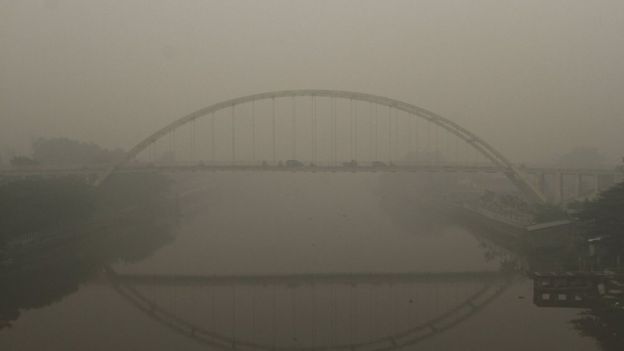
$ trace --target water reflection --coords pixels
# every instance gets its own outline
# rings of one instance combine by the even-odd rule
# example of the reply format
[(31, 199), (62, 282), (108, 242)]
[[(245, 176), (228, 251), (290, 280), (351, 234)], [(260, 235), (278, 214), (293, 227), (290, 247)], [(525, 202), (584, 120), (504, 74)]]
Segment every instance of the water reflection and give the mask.
[[(412, 210), (427, 207), (418, 198), (403, 195), (396, 179), (377, 189), (377, 203), (357, 186), (332, 198), (336, 184), (311, 191), (300, 189), (297, 196), (284, 196), (300, 185), (255, 177), (236, 183), (229, 179), (197, 180), (197, 184), (187, 182), (183, 222), (173, 230), (171, 220), (152, 211), (92, 236), (85, 236), (14, 270), (2, 273), (9, 289), (3, 290), (0, 309), (5, 325), (19, 317), (20, 311), (46, 306), (71, 295), (71, 305), (30, 316), (43, 321), (38, 328), (26, 322), (0, 333), (0, 347), (19, 348), (37, 334), (29, 349), (45, 349), (45, 337), (80, 323), (77, 333), (89, 334), (81, 346), (97, 345), (104, 338), (115, 338), (119, 346), (135, 340), (131, 348), (172, 349), (346, 349), (365, 350), (390, 349), (418, 344), (419, 349), (463, 349), (467, 341), (475, 349), (523, 349), (552, 343), (572, 345), (582, 340), (575, 332), (598, 339), (605, 350), (616, 350), (622, 318), (605, 309), (547, 311), (532, 305), (526, 273), (543, 264), (481, 232), (469, 233), (442, 216), (414, 215)], [(87, 322), (83, 311), (97, 304), (97, 316), (132, 331), (133, 337)], [(574, 318), (562, 340), (538, 333), (557, 328)], [(347, 260), (327, 261), (356, 253), (370, 261), (357, 265), (343, 264)], [(500, 318), (518, 321), (499, 338)], [(353, 250), (334, 250), (338, 241), (359, 243)], [(326, 229), (303, 224), (311, 212), (316, 216), (313, 223), (327, 223)], [(524, 338), (533, 340), (526, 347), (510, 345)], [(64, 339), (53, 346), (59, 349), (72, 349)], [(44, 323), (52, 319), (60, 325), (55, 331)], [(66, 309), (80, 312), (63, 320)], [(316, 198), (329, 199), (320, 207), (314, 205)], [(382, 248), (384, 237), (395, 241)], [(406, 253), (408, 260), (393, 260)], [(370, 223), (378, 223), (378, 228), (369, 229)], [(271, 200), (272, 208), (267, 208), (265, 199)], [(297, 245), (287, 245), (295, 236)], [(270, 256), (279, 248), (279, 257)], [(370, 266), (379, 270), (368, 274)], [(593, 350), (586, 341), (584, 349)]]
[(0, 318), (3, 327), (10, 326), (10, 322), (18, 318), (21, 310), (39, 308), (57, 302), (64, 297), (77, 291), (81, 285), (100, 272), (107, 264), (115, 262), (135, 262), (143, 259), (173, 239), (171, 232), (170, 223), (145, 219), (140, 221), (135, 221), (132, 226), (114, 228), (107, 232), (66, 243), (62, 243), (55, 254), (42, 257), (33, 257), (28, 263), (24, 262), (20, 264), (2, 272), (3, 288), (0, 293)]
[(622, 335), (624, 328), (624, 296), (621, 283), (622, 278), (614, 274), (608, 274), (596, 272), (549, 272), (533, 274), (534, 287), (533, 300), (536, 306), (551, 308), (585, 308), (589, 309), (580, 313), (578, 318), (572, 320), (573, 327), (582, 335), (595, 338), (604, 350), (620, 350), (624, 339)]
[(503, 293), (512, 283), (514, 273), (505, 271), (360, 274), (313, 274), (250, 276), (222, 276), (119, 274), (109, 268), (106, 277), (115, 290), (134, 307), (169, 330), (208, 346), (224, 349), (242, 348), (264, 350), (371, 349), (395, 349), (415, 344), (451, 329), (477, 314)]
[(617, 308), (602, 306), (597, 306), (587, 311), (581, 312), (579, 318), (573, 320), (572, 323), (574, 327), (581, 335), (591, 337), (597, 340), (603, 350), (608, 351), (616, 351), (621, 350), (624, 343), (624, 312), (621, 306)]
[[(595, 272), (578, 272), (574, 270), (575, 264), (570, 264), (568, 256), (551, 253), (547, 256), (524, 252), (519, 246), (494, 237), (473, 231), (472, 233), (482, 246), (486, 260), (498, 260), (504, 269), (515, 271), (524, 276), (530, 277), (533, 283), (532, 297), (534, 305), (540, 308), (570, 308), (578, 311), (577, 317), (570, 320), (570, 324), (582, 336), (594, 338), (598, 343), (601, 349), (607, 351), (620, 351), (624, 342), (624, 288), (621, 283), (622, 279), (621, 275), (611, 273), (603, 274)], [(561, 268), (568, 268), (567, 272)]]

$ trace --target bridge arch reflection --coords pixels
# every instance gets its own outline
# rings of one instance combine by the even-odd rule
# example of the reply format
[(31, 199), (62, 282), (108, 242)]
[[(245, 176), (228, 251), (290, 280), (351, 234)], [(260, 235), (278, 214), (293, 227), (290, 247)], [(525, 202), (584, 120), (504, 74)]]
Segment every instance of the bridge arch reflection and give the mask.
[[(108, 267), (105, 277), (116, 292), (137, 309), (156, 322), (176, 333), (212, 348), (227, 350), (391, 350), (413, 345), (447, 331), (474, 316), (503, 294), (512, 282), (512, 275), (491, 271), (475, 272), (344, 274), (311, 274), (248, 276), (208, 276), (121, 274)], [(189, 288), (197, 289), (210, 300), (210, 322), (196, 316), (184, 317), (165, 304), (172, 298), (162, 298), (155, 289), (183, 289), (187, 294)], [(205, 305), (195, 302), (194, 309)], [(422, 294), (423, 288), (430, 290), (428, 294)], [(426, 315), (421, 312), (427, 308), (431, 309)], [(215, 304), (221, 310), (215, 314)], [(415, 315), (414, 309), (423, 315)], [(180, 292), (172, 293), (179, 298)]]

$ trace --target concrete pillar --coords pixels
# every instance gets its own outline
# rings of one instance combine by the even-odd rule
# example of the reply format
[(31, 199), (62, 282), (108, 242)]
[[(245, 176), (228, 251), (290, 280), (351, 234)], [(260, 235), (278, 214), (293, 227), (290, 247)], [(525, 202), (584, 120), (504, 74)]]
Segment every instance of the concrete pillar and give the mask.
[(583, 195), (583, 174), (580, 173), (576, 175), (576, 195), (577, 199), (580, 199)]
[(563, 204), (565, 201), (564, 180), (564, 174), (561, 172), (557, 172), (556, 175), (556, 200), (558, 204)]

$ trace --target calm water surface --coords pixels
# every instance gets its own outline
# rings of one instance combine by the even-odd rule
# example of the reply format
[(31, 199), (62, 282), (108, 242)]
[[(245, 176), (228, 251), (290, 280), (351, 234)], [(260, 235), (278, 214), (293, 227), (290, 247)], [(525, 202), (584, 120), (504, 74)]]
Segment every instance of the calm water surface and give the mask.
[(434, 350), (600, 350), (594, 339), (581, 336), (572, 324), (582, 310), (538, 308), (532, 304), (532, 282), (521, 275), (501, 272), (501, 267), (516, 259), (514, 255), (483, 241), (460, 226), (450, 224), (413, 204), (418, 196), (377, 175), (321, 174), (203, 174), (179, 177), (176, 185), (183, 217), (174, 230), (174, 240), (137, 263), (115, 263), (108, 272), (89, 279), (78, 290), (49, 305), (23, 311), (11, 328), (0, 329), (0, 350), (197, 350), (229, 348), (252, 349), (323, 347), (334, 346), (364, 350), (405, 345), (404, 349)]

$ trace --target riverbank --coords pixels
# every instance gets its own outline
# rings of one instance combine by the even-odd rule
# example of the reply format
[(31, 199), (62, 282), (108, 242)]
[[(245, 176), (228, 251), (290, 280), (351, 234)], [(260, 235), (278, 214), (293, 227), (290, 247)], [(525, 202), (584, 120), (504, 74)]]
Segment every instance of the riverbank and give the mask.
[[(0, 291), (0, 329), (11, 325), (24, 310), (46, 306), (78, 290), (80, 286), (107, 265), (118, 261), (133, 262), (143, 259), (164, 245), (173, 240), (172, 227), (177, 219), (175, 199), (167, 195), (166, 189), (155, 186), (164, 184), (162, 180), (134, 178), (120, 180), (99, 192), (65, 180), (40, 183), (12, 183), (13, 189), (1, 189), (6, 193), (14, 192), (18, 189), (43, 190), (38, 198), (34, 191), (26, 193), (21, 202), (14, 203), (14, 213), (19, 213), (21, 217), (13, 219), (11, 231), (3, 231), (4, 239), (0, 256), (0, 279), (4, 287)], [(62, 219), (47, 228), (50, 223), (42, 212), (54, 211), (53, 206), (61, 206), (71, 198), (89, 199), (82, 204), (89, 207), (78, 213), (66, 212)], [(23, 219), (34, 219), (28, 226), (21, 225)], [(54, 196), (59, 188), (72, 191)], [(139, 183), (150, 184), (141, 190)], [(131, 185), (136, 186), (135, 191), (129, 190)], [(145, 190), (152, 186), (153, 192)], [(67, 208), (74, 208), (70, 203)]]

